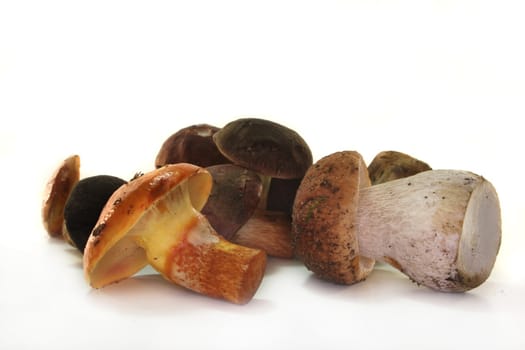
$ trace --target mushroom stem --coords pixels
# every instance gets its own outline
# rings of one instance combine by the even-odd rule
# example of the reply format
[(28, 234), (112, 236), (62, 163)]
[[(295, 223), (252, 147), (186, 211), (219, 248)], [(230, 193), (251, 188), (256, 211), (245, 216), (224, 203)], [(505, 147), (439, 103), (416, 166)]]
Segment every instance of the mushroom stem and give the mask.
[(206, 295), (224, 299), (239, 304), (243, 304), (249, 301), (255, 293), (262, 279), (266, 263), (266, 256), (264, 252), (234, 244), (228, 241), (215, 232), (204, 216), (192, 206), (187, 184), (186, 182), (167, 194), (168, 200), (158, 201), (144, 215), (151, 218), (144, 217), (141, 221), (144, 225), (138, 223), (130, 234), (135, 240), (137, 244), (145, 250), (148, 262), (167, 279), (177, 284)]
[(257, 208), (253, 215), (248, 220), (235, 234), (232, 239), (233, 242), (244, 246), (263, 250), (270, 256), (281, 258), (293, 258), (293, 251), (291, 243), (291, 221), (289, 215), (283, 212), (262, 210)]
[(260, 173), (257, 173), (261, 181), (262, 187), (261, 196), (259, 201), (258, 208), (263, 209), (263, 210), (267, 209), (268, 197), (272, 180), (271, 176), (264, 175)]
[(440, 291), (465, 291), (478, 286), (487, 279), (494, 265), (501, 241), (501, 225), (499, 201), (494, 187), (482, 177), (467, 171), (435, 170), (423, 172), (413, 176), (361, 189), (359, 199), (357, 218), (359, 248), (361, 255), (389, 263), (407, 275), (415, 282)]

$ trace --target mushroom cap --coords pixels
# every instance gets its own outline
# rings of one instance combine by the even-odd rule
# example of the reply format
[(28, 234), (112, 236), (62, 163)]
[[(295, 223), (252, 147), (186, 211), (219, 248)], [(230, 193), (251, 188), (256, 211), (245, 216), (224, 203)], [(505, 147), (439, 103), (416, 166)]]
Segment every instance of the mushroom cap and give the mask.
[(301, 178), (312, 163), (312, 156), (310, 148), (301, 136), (296, 132), (284, 126), (268, 120), (255, 118), (243, 118), (230, 122), (214, 134), (213, 138), (220, 152), (234, 163), (267, 176), (278, 178)]
[(135, 238), (128, 236), (128, 232), (136, 225), (149, 207), (168, 193), (183, 181), (188, 181), (190, 199), (195, 209), (200, 210), (205, 203), (211, 189), (212, 181), (210, 174), (204, 169), (192, 164), (180, 163), (162, 167), (141, 176), (116, 190), (107, 202), (101, 213), (100, 217), (88, 240), (84, 253), (84, 272), (91, 285), (96, 288), (127, 278), (142, 269), (148, 262), (145, 251), (137, 243)]
[(212, 227), (220, 234), (227, 239), (231, 240), (237, 231), (253, 214), (259, 203), (262, 192), (262, 181), (256, 172), (233, 164), (223, 164), (212, 166), (207, 168), (213, 179), (213, 185), (209, 198), (201, 212), (205, 215)]
[(292, 244), (295, 256), (303, 262), (307, 268), (323, 279), (342, 284), (350, 284), (363, 280), (372, 271), (375, 261), (359, 254), (358, 236), (356, 220), (360, 189), (370, 185), (367, 169), (360, 154), (352, 151), (344, 151), (331, 154), (317, 161), (306, 173), (297, 191), (292, 216)]
[(48, 182), (45, 190), (42, 211), (42, 218), (44, 226), (49, 235), (53, 237), (59, 237), (63, 235), (64, 213), (64, 209), (68, 198), (75, 185), (79, 180), (80, 176), (80, 157), (77, 155), (72, 155), (64, 160), (56, 170)]
[(101, 212), (107, 201), (116, 189), (127, 182), (123, 179), (109, 175), (97, 175), (81, 179), (73, 188), (64, 208), (64, 230), (76, 248), (83, 252), (89, 236), (92, 230), (97, 222)]
[(431, 170), (431, 168), (428, 164), (409, 155), (398, 151), (384, 151), (377, 154), (369, 165), (368, 168), (369, 176), (373, 185), (382, 183), (414, 175), (424, 171)]
[(206, 167), (218, 164), (229, 163), (228, 159), (224, 157), (215, 144), (212, 137), (220, 128), (207, 124), (196, 124), (181, 129), (166, 139), (162, 145), (156, 157), (155, 164), (156, 168), (169, 164), (181, 163), (181, 162), (194, 164), (202, 167)]

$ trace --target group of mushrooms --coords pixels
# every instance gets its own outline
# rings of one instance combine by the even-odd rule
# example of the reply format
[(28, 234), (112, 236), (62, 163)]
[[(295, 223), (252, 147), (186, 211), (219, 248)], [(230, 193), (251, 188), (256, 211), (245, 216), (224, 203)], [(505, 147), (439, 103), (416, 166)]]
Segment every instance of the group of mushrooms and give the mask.
[(471, 172), (456, 170), (433, 170), (425, 163), (401, 152), (389, 151), (379, 153), (368, 166), (357, 151), (342, 151), (325, 156), (314, 163), (309, 146), (298, 133), (285, 126), (265, 119), (240, 118), (219, 128), (206, 124), (193, 125), (180, 130), (164, 141), (156, 157), (154, 170), (137, 174), (128, 181), (106, 174), (80, 179), (80, 158), (76, 154), (64, 160), (48, 183), (42, 211), (44, 225), (50, 236), (63, 238), (82, 252), (84, 274), (91, 287), (99, 288), (130, 277), (149, 264), (167, 280), (202, 294), (240, 304), (250, 302), (264, 277), (267, 256), (298, 259), (319, 278), (340, 284), (351, 284), (364, 280), (373, 270), (375, 261), (387, 262), (417, 283), (439, 291), (462, 292), (477, 287), (487, 279), (494, 265), (501, 241), (501, 216), (497, 193), (489, 181)]

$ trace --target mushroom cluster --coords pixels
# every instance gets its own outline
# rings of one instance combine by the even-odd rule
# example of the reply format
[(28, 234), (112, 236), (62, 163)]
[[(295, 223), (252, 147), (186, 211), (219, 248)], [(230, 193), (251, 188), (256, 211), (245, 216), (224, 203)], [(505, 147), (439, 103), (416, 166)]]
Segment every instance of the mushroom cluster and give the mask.
[(58, 168), (48, 184), (42, 210), (43, 225), (51, 237), (62, 237), (82, 253), (84, 275), (92, 287), (99, 288), (132, 276), (149, 264), (167, 280), (202, 294), (240, 304), (250, 302), (264, 278), (267, 256), (299, 260), (319, 278), (339, 284), (351, 284), (365, 280), (373, 270), (376, 260), (388, 263), (417, 283), (439, 291), (462, 292), (477, 287), (487, 279), (494, 265), (501, 241), (501, 217), (498, 196), (492, 184), (482, 177), (471, 172), (455, 170), (434, 170), (426, 163), (401, 152), (385, 151), (378, 154), (367, 167), (358, 151), (341, 151), (330, 154), (314, 162), (309, 146), (297, 132), (285, 126), (265, 119), (241, 118), (228, 123), (221, 128), (207, 124), (196, 124), (180, 129), (162, 143), (151, 171), (136, 174), (129, 182), (106, 174), (80, 179), (80, 157), (76, 155), (67, 158)]

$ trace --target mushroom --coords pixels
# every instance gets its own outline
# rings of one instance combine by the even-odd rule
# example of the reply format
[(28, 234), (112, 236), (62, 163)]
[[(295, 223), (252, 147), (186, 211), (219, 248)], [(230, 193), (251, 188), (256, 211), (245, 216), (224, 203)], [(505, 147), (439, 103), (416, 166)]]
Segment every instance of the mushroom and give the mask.
[[(281, 199), (291, 204), (295, 195), (295, 187), (297, 187), (297, 179), (301, 179), (312, 162), (311, 150), (303, 138), (296, 132), (291, 129), (277, 123), (268, 120), (255, 118), (240, 118), (229, 123), (214, 134), (213, 138), (220, 152), (233, 163), (255, 171), (260, 175), (263, 181), (263, 194), (260, 208), (267, 209), (267, 200), (272, 178), (291, 180), (289, 184), (292, 188), (290, 195), (292, 199)], [(292, 212), (289, 208), (284, 212)]]
[[(290, 238), (291, 222), (291, 211), (296, 190), (301, 179), (312, 162), (311, 150), (303, 138), (295, 131), (280, 124), (268, 120), (256, 118), (240, 118), (227, 124), (216, 133), (213, 138), (220, 152), (234, 164), (250, 169), (258, 173), (261, 178), (263, 187), (258, 209), (254, 212), (254, 218), (241, 228), (237, 234), (238, 239), (244, 236), (243, 244), (250, 244), (256, 240), (262, 240), (256, 244), (264, 244), (270, 249), (269, 254), (275, 256), (286, 258), (293, 257)], [(258, 228), (260, 232), (255, 232), (253, 228)], [(270, 247), (271, 240), (275, 240)]]
[(246, 303), (253, 297), (261, 282), (266, 264), (266, 254), (262, 251), (234, 244), (217, 234), (199, 211), (207, 200), (212, 184), (211, 175), (205, 169), (186, 163), (180, 163), (162, 167), (147, 173), (123, 186), (113, 193), (103, 210), (86, 246), (84, 254), (84, 271), (89, 284), (96, 289), (130, 277), (149, 263), (167, 280), (202, 294), (223, 299), (240, 304)]
[(45, 229), (51, 237), (63, 237), (64, 209), (67, 200), (73, 188), (80, 178), (80, 157), (77, 155), (72, 155), (64, 160), (56, 170), (47, 184), (42, 209), (42, 218)]
[(290, 235), (291, 223), (289, 218), (279, 212), (263, 210), (258, 207), (262, 191), (262, 183), (256, 172), (233, 164), (214, 165), (207, 168), (213, 179), (211, 194), (201, 212), (205, 215), (214, 229), (228, 240), (245, 246), (263, 250), (270, 256), (285, 258), (292, 258)]
[(383, 151), (376, 155), (368, 167), (369, 176), (371, 180), (372, 185), (375, 185), (389, 181), (414, 175), (423, 171), (431, 170), (431, 168), (428, 164), (409, 155), (401, 152), (393, 151)]
[(155, 164), (157, 168), (161, 167), (167, 164), (173, 164), (182, 162), (194, 164), (202, 167), (206, 167), (217, 164), (230, 163), (218, 150), (212, 138), (219, 128), (206, 124), (196, 124), (181, 129), (166, 139), (162, 145), (156, 157)]
[(64, 233), (71, 241), (76, 248), (81, 252), (83, 252), (89, 236), (92, 230), (97, 222), (101, 212), (107, 201), (116, 189), (127, 182), (123, 179), (109, 175), (97, 175), (81, 179), (74, 187), (65, 205), (64, 214)]
[(375, 259), (387, 262), (407, 275), (416, 283), (439, 291), (454, 292), (463, 292), (479, 286), (488, 278), (496, 260), (501, 240), (501, 219), (499, 201), (496, 191), (489, 181), (471, 172), (459, 170), (433, 170), (374, 186), (368, 186), (367, 170), (358, 152), (345, 151), (332, 154), (321, 159), (309, 169), (298, 190), (294, 205), (292, 235), (295, 254), (316, 274), (331, 281), (350, 284), (362, 280), (372, 268)]

